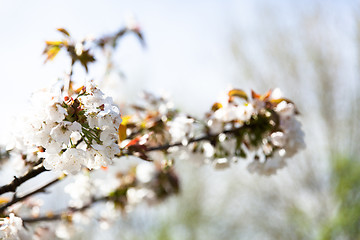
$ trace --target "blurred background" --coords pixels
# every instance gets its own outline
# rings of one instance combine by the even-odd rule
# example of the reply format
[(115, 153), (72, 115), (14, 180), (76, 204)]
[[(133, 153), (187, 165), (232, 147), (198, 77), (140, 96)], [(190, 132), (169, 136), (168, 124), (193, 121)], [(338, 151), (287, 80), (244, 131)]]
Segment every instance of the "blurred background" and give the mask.
[[(129, 35), (121, 40), (115, 54), (116, 70), (105, 76), (102, 63), (90, 67), (90, 73), (86, 77), (80, 68), (74, 77), (82, 81), (86, 78), (98, 80), (119, 104), (137, 100), (142, 90), (169, 95), (180, 110), (201, 117), (222, 93), (233, 87), (260, 92), (279, 87), (287, 98), (291, 99), (297, 104), (306, 137), (307, 149), (289, 161), (288, 167), (279, 171), (276, 176), (266, 177), (249, 174), (241, 163), (222, 171), (217, 171), (207, 165), (201, 166), (191, 158), (177, 162), (178, 172), (182, 181), (182, 193), (157, 206), (140, 206), (133, 212), (123, 217), (106, 232), (97, 233), (98, 228), (85, 229), (77, 238), (82, 239), (129, 239), (353, 239), (360, 239), (360, 123), (360, 81), (360, 1), (293, 1), (237, 0), (219, 1), (212, 0), (204, 1), (74, 1), (66, 0), (55, 3), (43, 0), (33, 1), (10, 1), (0, 0), (0, 27), (1, 31), (0, 50), (0, 106), (2, 113), (0, 128), (0, 142), (5, 145), (10, 135), (10, 127), (16, 116), (26, 105), (27, 100), (34, 90), (51, 85), (68, 71), (69, 62), (64, 54), (46, 65), (41, 54), (45, 46), (44, 40), (57, 40), (61, 36), (54, 30), (59, 27), (66, 28), (77, 40), (90, 35), (97, 36), (115, 32), (126, 24), (128, 15), (134, 15), (138, 21), (144, 34), (146, 45), (145, 50), (134, 36)], [(2, 170), (0, 180), (1, 185), (8, 182), (12, 175)]]

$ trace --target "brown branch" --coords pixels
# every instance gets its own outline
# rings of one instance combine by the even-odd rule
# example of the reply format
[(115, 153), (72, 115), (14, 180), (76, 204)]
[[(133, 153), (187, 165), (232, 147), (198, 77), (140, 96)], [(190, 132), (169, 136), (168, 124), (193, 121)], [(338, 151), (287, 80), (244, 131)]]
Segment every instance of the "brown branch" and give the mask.
[[(64, 210), (57, 213), (46, 216), (42, 216), (35, 218), (22, 218), (24, 223), (31, 223), (43, 221), (53, 221), (60, 220), (64, 217), (75, 212), (80, 212), (85, 210), (91, 207), (95, 203), (105, 201), (111, 199), (108, 197), (102, 197), (98, 198), (95, 198), (89, 203), (79, 208), (72, 208), (70, 207)], [(221, 134), (232, 134), (240, 131), (246, 128), (246, 126), (241, 126), (243, 127), (235, 128), (230, 130), (226, 130), (216, 134), (208, 134), (202, 137), (194, 138), (189, 139), (188, 143), (191, 143), (203, 141), (212, 141), (217, 138)], [(166, 150), (173, 147), (179, 146), (183, 146), (182, 142), (178, 142), (173, 144), (168, 144), (151, 147), (143, 149), (145, 152), (156, 151)], [(134, 151), (124, 152), (120, 155), (130, 155), (137, 152), (135, 149)]]
[(14, 176), (14, 178), (12, 182), (1, 187), (0, 188), (0, 195), (1, 195), (8, 192), (15, 192), (18, 187), (23, 183), (36, 176), (46, 171), (47, 171), (41, 163), (40, 165), (36, 166), (23, 175), (24, 176), (18, 177)]
[[(1, 187), (0, 188), (0, 195), (7, 192), (15, 192), (18, 186), (32, 178), (42, 173), (43, 172), (47, 171), (42, 164), (35, 167), (24, 175), (18, 178), (14, 176), (14, 180), (10, 183)], [(188, 139), (188, 143), (191, 143), (203, 141), (212, 141), (217, 138), (221, 134), (230, 134), (235, 133), (245, 128), (247, 126), (241, 126), (243, 127), (235, 128), (230, 130), (226, 130), (216, 134), (209, 134), (201, 137), (195, 138)], [(4, 211), (8, 207), (15, 203), (23, 200), (28, 197), (37, 193), (42, 192), (48, 187), (56, 182), (60, 179), (56, 179), (51, 182), (40, 188), (32, 192), (21, 197), (17, 197), (15, 193), (13, 200), (0, 207), (0, 212)], [(167, 144), (151, 147), (147, 147), (140, 149), (144, 152), (159, 151), (166, 150), (170, 148), (179, 146), (183, 146), (183, 142), (179, 142), (171, 144)], [(136, 148), (132, 149), (127, 149), (117, 156), (132, 155), (140, 152), (140, 150)]]
[(65, 216), (72, 214), (76, 212), (80, 212), (85, 210), (91, 207), (93, 204), (109, 200), (109, 197), (98, 197), (100, 198), (95, 198), (89, 203), (81, 207), (77, 208), (70, 207), (65, 210), (60, 211), (59, 213), (48, 215), (50, 216), (42, 216), (34, 218), (22, 218), (24, 224), (29, 223), (33, 223), (43, 221), (53, 221), (60, 220)]
[[(18, 186), (32, 178), (42, 173), (43, 172), (48, 171), (42, 166), (44, 165), (40, 164), (27, 172), (26, 174), (18, 178), (19, 177), (14, 177), (14, 180), (10, 183), (1, 187), (0, 188), (0, 195), (9, 192), (15, 192)], [(212, 141), (222, 133), (225, 134), (229, 134), (237, 132), (247, 126), (241, 126), (243, 127), (235, 128), (230, 130), (226, 130), (220, 133), (214, 134), (210, 134), (200, 137), (196, 138), (192, 138), (188, 140), (188, 143), (192, 143), (197, 142), (208, 140), (208, 141)], [(183, 142), (176, 142), (178, 143), (171, 144), (167, 144), (151, 147), (146, 147), (142, 150), (145, 152), (157, 151), (166, 150), (173, 147), (179, 146), (183, 146)], [(124, 151), (118, 156), (131, 155), (135, 154), (133, 153), (139, 152), (137, 149), (133, 150), (128, 149)]]
[[(15, 192), (18, 187), (23, 183), (47, 170), (40, 164), (39, 165), (34, 167), (30, 170), (24, 175), (18, 178), (19, 177), (14, 176), (14, 178), (12, 182), (8, 184), (4, 185), (0, 187), (0, 195), (1, 195), (8, 192)], [(102, 47), (110, 41), (113, 41), (114, 48), (116, 44), (116, 41), (125, 35), (126, 33), (131, 32), (135, 32), (141, 41), (144, 46), (144, 41), (143, 37), (140, 32), (136, 30), (132, 30), (125, 27), (124, 27), (111, 36), (107, 37), (103, 37), (96, 40), (94, 40), (95, 44), (101, 47)], [(73, 74), (73, 66), (75, 62), (73, 57), (72, 59), (71, 68), (69, 75), (69, 85), (71, 82), (71, 78)], [(4, 154), (0, 153), (0, 158), (7, 157), (8, 153)], [(85, 64), (85, 68), (87, 71), (87, 68)], [(42, 162), (43, 159), (38, 160)], [(67, 32), (66, 36), (67, 35), (69, 36)], [(64, 30), (62, 31), (64, 34)]]
[[(219, 133), (215, 134), (208, 134), (204, 136), (200, 137), (194, 138), (189, 139), (187, 143), (189, 144), (191, 143), (205, 141), (212, 141), (217, 138), (220, 134), (232, 134), (244, 129), (248, 127), (249, 126), (243, 126), (241, 127), (228, 130), (225, 130)], [(174, 147), (180, 146), (184, 146), (185, 145), (181, 142), (175, 142), (177, 143), (170, 144), (166, 144), (152, 147), (148, 147), (144, 149), (144, 152), (157, 151), (167, 150), (168, 149)], [(128, 153), (126, 154), (130, 155), (133, 153), (131, 151)]]
[(17, 196), (16, 193), (14, 195), (11, 201), (7, 203), (0, 206), (0, 213), (4, 212), (8, 207), (31, 196), (41, 192), (45, 192), (45, 189), (54, 184), (60, 180), (60, 178), (57, 178), (47, 184), (31, 192), (20, 197)]
[[(183, 146), (185, 145), (181, 142), (177, 142), (177, 143), (170, 144), (166, 144), (152, 147), (146, 148), (145, 152), (156, 151), (166, 150), (173, 147), (181, 146)], [(212, 135), (210, 134), (202, 137), (194, 138), (188, 140), (188, 144), (192, 143), (197, 142), (208, 140), (210, 141), (217, 137), (217, 136), (221, 133)]]

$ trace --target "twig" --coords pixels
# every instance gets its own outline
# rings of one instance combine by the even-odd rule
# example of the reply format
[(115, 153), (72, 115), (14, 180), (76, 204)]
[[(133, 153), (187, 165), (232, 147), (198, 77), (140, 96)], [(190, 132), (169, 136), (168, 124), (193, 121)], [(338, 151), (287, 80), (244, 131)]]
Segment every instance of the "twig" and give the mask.
[(30, 170), (24, 175), (20, 177), (18, 177), (14, 176), (14, 178), (12, 182), (1, 187), (0, 188), (0, 195), (1, 195), (8, 192), (15, 192), (17, 188), (18, 187), (23, 183), (36, 176), (46, 171), (47, 171), (41, 163), (40, 165), (36, 166)]
[[(145, 152), (156, 151), (166, 150), (173, 147), (181, 146), (183, 146), (185, 145), (181, 142), (177, 142), (177, 143), (170, 144), (166, 144), (153, 147), (146, 148)], [(202, 137), (189, 139), (187, 143), (190, 144), (188, 143), (198, 142), (206, 140), (211, 140), (217, 137), (220, 134), (215, 134), (217, 135), (207, 135)]]
[[(42, 165), (38, 165), (21, 177), (17, 178), (18, 177), (14, 177), (14, 180), (10, 183), (1, 187), (0, 188), (0, 195), (4, 193), (11, 192), (15, 192), (18, 186), (32, 178), (42, 173), (43, 172), (47, 171)], [(241, 126), (243, 127), (235, 128), (230, 130), (226, 130), (220, 133), (214, 134), (210, 134), (200, 137), (196, 138), (192, 138), (188, 140), (188, 143), (198, 142), (207, 140), (211, 141), (217, 137), (221, 134), (228, 134), (235, 133), (247, 126)], [(145, 152), (157, 151), (166, 150), (173, 147), (179, 146), (183, 146), (183, 142), (176, 142), (178, 143), (170, 144), (166, 144), (153, 147), (150, 147), (142, 149)], [(117, 156), (131, 155), (139, 151), (135, 150), (137, 149), (129, 151), (124, 151), (119, 155)]]
[(47, 184), (41, 187), (40, 188), (33, 191), (20, 197), (17, 197), (16, 192), (14, 195), (11, 201), (5, 204), (0, 207), (0, 213), (1, 213), (7, 209), (5, 208), (9, 208), (8, 207), (31, 196), (41, 192), (45, 192), (45, 189), (54, 184), (60, 180), (60, 178), (57, 178)]
[[(72, 208), (70, 207), (65, 210), (58, 212), (60, 213), (52, 214), (47, 216), (43, 216), (35, 218), (23, 218), (24, 224), (37, 222), (44, 221), (50, 221), (61, 220), (65, 216), (71, 214), (75, 212), (80, 212), (85, 210), (91, 207), (95, 203), (105, 201), (111, 199), (108, 197), (102, 197), (100, 198), (95, 198), (89, 203), (79, 208)], [(237, 132), (247, 127), (242, 125), (242, 127), (236, 128), (230, 130), (226, 130), (216, 134), (209, 134), (201, 137), (189, 139), (188, 143), (198, 142), (207, 140), (211, 141), (218, 137), (221, 134), (232, 134)], [(176, 142), (178, 143), (161, 145), (144, 149), (145, 152), (156, 151), (166, 150), (173, 147), (180, 146), (184, 145), (180, 142)], [(35, 193), (43, 191), (45, 188), (58, 181), (60, 179), (57, 179), (30, 194), (35, 194)], [(123, 152), (122, 155), (131, 154), (135, 153), (137, 151), (133, 151), (126, 153)], [(24, 199), (22, 198), (28, 197), (29, 194), (17, 199), (20, 201)]]
[(102, 202), (110, 199), (108, 198), (110, 197), (102, 197), (98, 198), (95, 198), (89, 203), (83, 206), (78, 208), (74, 208), (70, 207), (65, 210), (59, 212), (59, 213), (48, 215), (50, 216), (44, 216), (33, 218), (22, 218), (22, 219), (25, 224), (28, 223), (33, 223), (43, 221), (53, 221), (62, 219), (65, 216), (76, 212), (80, 212), (85, 210), (89, 208), (95, 203)]
[[(210, 134), (200, 137), (196, 138), (192, 138), (188, 140), (187, 144), (196, 142), (205, 141), (211, 141), (215, 139), (221, 134), (228, 134), (235, 133), (241, 130), (246, 129), (244, 128), (248, 126), (241, 126), (243, 127), (236, 128), (229, 130), (225, 130), (219, 133), (215, 134)], [(183, 146), (185, 145), (181, 142), (177, 142), (177, 143), (170, 144), (166, 144), (153, 147), (149, 147), (145, 149), (145, 152), (156, 151), (166, 150), (170, 148), (179, 146)]]

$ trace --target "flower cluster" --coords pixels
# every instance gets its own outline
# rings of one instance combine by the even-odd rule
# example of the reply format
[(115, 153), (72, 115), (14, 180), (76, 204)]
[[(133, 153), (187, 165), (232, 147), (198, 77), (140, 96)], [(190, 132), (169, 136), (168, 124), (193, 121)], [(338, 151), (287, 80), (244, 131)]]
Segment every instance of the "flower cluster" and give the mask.
[[(182, 113), (174, 107), (172, 102), (167, 97), (161, 96), (159, 97), (149, 93), (144, 93), (142, 100), (144, 101), (140, 104), (128, 106), (128, 115), (124, 117), (124, 121), (121, 125), (126, 131), (124, 138), (120, 145), (122, 147), (129, 153), (145, 160), (158, 159), (167, 159), (166, 155), (176, 149), (171, 149), (171, 145), (177, 145), (188, 146), (189, 140), (200, 134), (202, 130), (199, 121), (189, 115)], [(156, 148), (160, 146), (164, 151), (162, 156), (146, 151), (152, 148)]]
[(148, 162), (143, 162), (132, 168), (128, 172), (119, 171), (113, 171), (107, 172), (106, 178), (92, 178), (88, 173), (82, 174), (77, 174), (75, 177), (75, 181), (69, 184), (65, 188), (65, 192), (71, 195), (70, 206), (80, 208), (90, 203), (96, 199), (106, 199), (106, 201), (115, 203), (116, 206), (124, 210), (129, 210), (134, 206), (142, 202), (152, 203), (156, 203), (179, 191), (179, 185), (177, 177), (172, 166), (166, 165), (162, 165), (157, 162), (152, 163)]
[(296, 118), (297, 110), (292, 102), (280, 96), (280, 90), (269, 91), (266, 95), (259, 95), (254, 92), (252, 94), (251, 99), (241, 90), (234, 89), (229, 92), (226, 101), (214, 104), (211, 111), (207, 116), (208, 133), (217, 135), (217, 138), (203, 145), (203, 149), (208, 157), (212, 158), (216, 167), (220, 168), (229, 166), (231, 160), (237, 161), (240, 158), (249, 158), (251, 162), (248, 166), (249, 172), (255, 172), (266, 175), (274, 174), (279, 169), (286, 165), (285, 159), (291, 157), (301, 149), (305, 147), (304, 140), (304, 134), (301, 128), (301, 124)]
[(79, 208), (85, 206), (85, 205), (90, 203), (97, 190), (94, 186), (94, 185), (90, 178), (89, 174), (80, 174), (82, 173), (75, 175), (75, 177), (74, 181), (65, 186), (64, 191), (70, 195), (71, 199), (69, 203), (69, 206), (73, 207), (77, 207)]
[(16, 240), (20, 240), (30, 239), (24, 227), (23, 226), (23, 222), (21, 218), (17, 217), (12, 213), (10, 213), (8, 217), (4, 218), (0, 218), (0, 239)]
[[(158, 98), (147, 93), (145, 99), (150, 105), (145, 107), (135, 106), (135, 114), (131, 115), (124, 124), (129, 136), (133, 138), (123, 142), (122, 146), (138, 156), (146, 160), (151, 159), (151, 154), (146, 153), (147, 149), (161, 145), (176, 146), (186, 146), (190, 143), (189, 147), (196, 151), (204, 153), (205, 157), (213, 162), (216, 168), (225, 168), (240, 158), (247, 158), (251, 161), (248, 167), (249, 171), (269, 175), (273, 174), (286, 164), (285, 160), (292, 156), (305, 146), (300, 122), (296, 119), (297, 111), (294, 104), (289, 100), (281, 97), (281, 91), (277, 89), (261, 96), (253, 91), (250, 98), (243, 90), (233, 89), (227, 95), (225, 101), (214, 104), (210, 112), (206, 114), (204, 121), (200, 121), (192, 117), (178, 113), (165, 98)], [(169, 154), (173, 150), (161, 148), (164, 154)]]
[(142, 98), (140, 98), (144, 101), (137, 104), (131, 105), (128, 110), (129, 110), (128, 114), (127, 119), (124, 124), (126, 128), (128, 137), (133, 138), (128, 140), (134, 140), (138, 141), (141, 137), (143, 141), (148, 146), (156, 146), (161, 144), (165, 144), (171, 141), (171, 136), (169, 132), (168, 124), (178, 113), (174, 107), (172, 102), (165, 97), (159, 97), (154, 95), (150, 93), (144, 92)]
[[(125, 159), (128, 161), (128, 166), (121, 170), (117, 169), (107, 169), (104, 171), (90, 172), (86, 169), (71, 177), (75, 180), (64, 187), (65, 192), (70, 195), (70, 199), (69, 206), (72, 211), (67, 211), (62, 214), (62, 221), (58, 224), (51, 225), (47, 226), (41, 225), (36, 228), (34, 233), (42, 237), (49, 234), (62, 238), (71, 238), (77, 232), (82, 231), (76, 226), (81, 225), (86, 225), (90, 223), (89, 218), (96, 213), (99, 217), (99, 226), (103, 229), (109, 228), (114, 223), (121, 213), (129, 212), (133, 210), (137, 205), (142, 203), (153, 204), (159, 203), (168, 197), (179, 192), (179, 184), (177, 176), (174, 171), (173, 166), (156, 162), (143, 162), (143, 160), (134, 157)], [(94, 203), (102, 204), (101, 208), (89, 208)], [(137, 162), (141, 162), (136, 165), (132, 165)]]
[(63, 97), (60, 90), (56, 91), (41, 91), (33, 95), (32, 102), (34, 104), (26, 123), (27, 128), (24, 132), (24, 141), (27, 146), (37, 148), (37, 156), (44, 159), (43, 163), (45, 168), (50, 170), (63, 171), (66, 173), (76, 173), (84, 166), (90, 169), (106, 166), (112, 162), (112, 158), (120, 152), (117, 142), (118, 137), (117, 133), (121, 120), (119, 109), (113, 102), (111, 98), (106, 96), (89, 81), (76, 95)]
[(132, 168), (126, 173), (117, 172), (116, 177), (117, 185), (108, 194), (108, 200), (121, 209), (129, 211), (138, 204), (144, 202), (151, 204), (158, 203), (172, 195), (178, 193), (179, 189), (179, 183), (178, 178), (172, 166), (161, 164), (158, 162), (143, 162)]

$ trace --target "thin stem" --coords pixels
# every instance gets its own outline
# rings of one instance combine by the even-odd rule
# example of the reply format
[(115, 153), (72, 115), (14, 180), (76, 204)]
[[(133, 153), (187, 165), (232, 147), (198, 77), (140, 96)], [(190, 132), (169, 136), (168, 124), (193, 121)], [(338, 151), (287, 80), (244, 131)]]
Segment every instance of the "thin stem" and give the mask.
[(45, 189), (52, 185), (56, 183), (61, 179), (59, 178), (57, 178), (52, 181), (41, 187), (31, 192), (20, 197), (17, 196), (16, 193), (14, 195), (11, 201), (5, 204), (0, 207), (0, 213), (4, 212), (6, 209), (7, 208), (20, 201), (24, 200), (29, 197), (36, 194), (41, 192), (45, 192)]
[[(219, 133), (213, 134), (209, 134), (201, 137), (193, 138), (192, 138), (188, 140), (188, 144), (191, 143), (205, 141), (210, 141), (216, 138), (221, 134), (228, 134), (235, 133), (245, 128), (244, 126), (242, 127), (236, 128), (229, 130), (225, 130)], [(156, 151), (166, 150), (170, 148), (179, 146), (183, 146), (185, 145), (181, 142), (175, 142), (177, 143), (170, 144), (166, 144), (153, 147), (146, 148), (145, 151), (145, 152)]]
[[(0, 188), (0, 195), (9, 192), (15, 192), (18, 186), (19, 186), (23, 183), (47, 170), (40, 164), (27, 172), (26, 174), (21, 177), (17, 178), (18, 177), (14, 177), (14, 180), (10, 183), (1, 187)], [(220, 133), (214, 134), (210, 134), (200, 137), (196, 138), (192, 138), (188, 140), (188, 143), (198, 142), (208, 140), (212, 140), (219, 136), (219, 134), (223, 133), (224, 134), (229, 134), (234, 133), (241, 130), (242, 129), (247, 126), (243, 126), (241, 127), (229, 130), (226, 130)], [(153, 147), (149, 147), (142, 150), (145, 152), (157, 151), (166, 150), (173, 147), (179, 146), (183, 146), (183, 142), (176, 142), (178, 143), (170, 144), (166, 144)], [(131, 155), (136, 152), (138, 152), (136, 149), (135, 150), (125, 151), (118, 155), (118, 157), (126, 155)]]
[[(43, 216), (35, 218), (23, 218), (23, 223), (31, 223), (43, 221), (53, 221), (62, 219), (62, 217), (72, 213), (77, 212), (83, 211), (91, 207), (95, 203), (104, 201), (109, 200), (109, 197), (102, 197), (100, 198), (95, 198), (89, 203), (79, 208), (72, 208), (70, 207), (58, 213), (47, 216)], [(198, 142), (203, 141), (211, 141), (218, 137), (221, 134), (230, 134), (235, 133), (245, 128), (247, 126), (241, 126), (243, 127), (226, 130), (216, 134), (209, 134), (201, 137), (189, 139), (188, 143)], [(180, 146), (184, 145), (180, 142), (176, 142), (178, 143), (161, 145), (144, 149), (145, 152), (166, 150), (173, 147)], [(20, 201), (27, 197), (30, 195), (46, 190), (44, 189), (53, 184), (59, 180), (58, 178), (52, 182), (35, 191), (34, 192), (17, 199)], [(131, 154), (137, 151), (133, 151), (128, 153), (122, 153), (121, 155)], [(8, 206), (4, 206), (5, 209)]]
[(93, 204), (105, 201), (110, 199), (107, 197), (98, 197), (100, 198), (95, 198), (89, 203), (81, 207), (77, 208), (68, 207), (67, 209), (63, 210), (58, 213), (49, 215), (50, 216), (43, 216), (35, 218), (22, 218), (22, 219), (25, 224), (28, 223), (33, 223), (43, 221), (50, 221), (61, 220), (63, 216), (65, 216), (76, 212), (80, 212), (85, 210), (91, 207)]
[(8, 192), (15, 192), (17, 188), (18, 187), (23, 183), (36, 176), (46, 171), (47, 171), (42, 164), (38, 164), (40, 165), (36, 166), (27, 172), (27, 173), (20, 177), (19, 178), (15, 176), (12, 182), (1, 187), (0, 188), (0, 195), (1, 195)]

